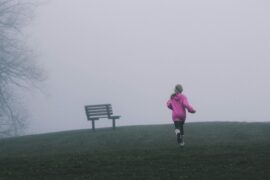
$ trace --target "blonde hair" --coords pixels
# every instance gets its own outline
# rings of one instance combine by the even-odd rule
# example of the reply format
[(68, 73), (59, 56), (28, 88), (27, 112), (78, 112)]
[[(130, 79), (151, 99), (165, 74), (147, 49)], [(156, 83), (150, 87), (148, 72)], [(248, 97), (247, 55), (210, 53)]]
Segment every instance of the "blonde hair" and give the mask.
[(182, 93), (183, 91), (183, 89), (182, 85), (178, 84), (175, 86), (175, 93)]
[(177, 93), (182, 93), (183, 92), (183, 88), (182, 85), (178, 84), (175, 86), (174, 92), (175, 91), (171, 96), (171, 100), (172, 99), (176, 96)]

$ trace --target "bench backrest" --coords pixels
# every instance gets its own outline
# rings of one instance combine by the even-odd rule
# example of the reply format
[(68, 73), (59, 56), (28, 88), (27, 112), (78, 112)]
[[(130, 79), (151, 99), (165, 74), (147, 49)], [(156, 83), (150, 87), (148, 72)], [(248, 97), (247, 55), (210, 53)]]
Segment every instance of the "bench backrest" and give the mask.
[(86, 114), (88, 120), (91, 120), (97, 118), (97, 119), (100, 118), (110, 118), (113, 113), (112, 111), (112, 107), (111, 104), (100, 104), (98, 105), (89, 105), (85, 106), (85, 110)]

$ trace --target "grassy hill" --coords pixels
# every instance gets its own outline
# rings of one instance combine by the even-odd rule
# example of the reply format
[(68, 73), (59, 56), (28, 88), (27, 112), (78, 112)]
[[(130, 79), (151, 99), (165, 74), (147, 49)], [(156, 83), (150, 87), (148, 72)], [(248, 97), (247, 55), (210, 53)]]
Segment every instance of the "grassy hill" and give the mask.
[(122, 127), (118, 128), (114, 131), (110, 129), (100, 129), (95, 132), (88, 130), (80, 130), (38, 135), (27, 136), (16, 138), (0, 139), (0, 180), (12, 179), (25, 180), (37, 180), (41, 179), (58, 180), (58, 179), (73, 180), (89, 179), (91, 180), (100, 179), (113, 180), (126, 179), (130, 180), (137, 179), (143, 180), (186, 179), (238, 179), (255, 179), (262, 180), (270, 179), (270, 123), (237, 123), (210, 122), (206, 123), (187, 123), (185, 127), (185, 140), (186, 146), (182, 149), (177, 146), (173, 127), (172, 125), (161, 125)]

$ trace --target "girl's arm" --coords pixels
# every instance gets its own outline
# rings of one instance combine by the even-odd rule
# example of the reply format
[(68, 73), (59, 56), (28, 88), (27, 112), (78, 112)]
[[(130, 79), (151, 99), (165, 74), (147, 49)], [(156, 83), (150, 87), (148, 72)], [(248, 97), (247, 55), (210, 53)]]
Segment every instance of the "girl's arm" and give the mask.
[(167, 107), (172, 110), (172, 107), (171, 100), (168, 100), (167, 103)]
[(184, 107), (189, 111), (187, 112), (193, 113), (197, 112), (196, 111), (189, 103), (187, 98), (184, 96), (183, 97), (183, 102), (182, 100)]

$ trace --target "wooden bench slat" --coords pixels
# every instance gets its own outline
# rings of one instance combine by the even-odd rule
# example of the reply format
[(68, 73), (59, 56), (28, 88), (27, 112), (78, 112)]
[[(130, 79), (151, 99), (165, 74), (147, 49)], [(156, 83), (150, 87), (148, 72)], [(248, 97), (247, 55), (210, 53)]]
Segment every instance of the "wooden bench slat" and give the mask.
[(108, 118), (108, 116), (100, 116), (96, 117), (94, 116), (92, 117), (91, 117), (87, 120), (93, 120), (91, 119), (97, 120), (103, 118)]
[(87, 110), (88, 113), (93, 113), (106, 112), (112, 112), (112, 110), (110, 109), (103, 109), (101, 110), (97, 110), (91, 111), (93, 110)]
[(107, 115), (108, 118), (109, 116), (113, 114), (111, 113), (107, 114), (109, 113), (88, 113), (88, 114), (90, 117), (95, 116)]
[(93, 110), (89, 109), (85, 111), (90, 112), (109, 112), (107, 111), (111, 112), (113, 110), (111, 109), (97, 109)]
[(112, 107), (111, 106), (107, 106), (97, 107), (87, 107), (87, 106), (84, 108), (89, 109), (108, 109), (106, 108), (112, 109)]
[(98, 115), (101, 114), (99, 115), (106, 114), (112, 114), (112, 112), (102, 111), (104, 112), (87, 112), (87, 115)]
[(98, 105), (87, 105), (84, 107), (90, 107), (88, 108), (92, 107), (90, 108), (94, 107), (92, 108), (97, 107), (104, 107), (108, 106), (111, 107), (111, 104), (102, 104)]
[(87, 111), (87, 114), (91, 115), (92, 114), (102, 114), (103, 113), (112, 114), (112, 111)]

